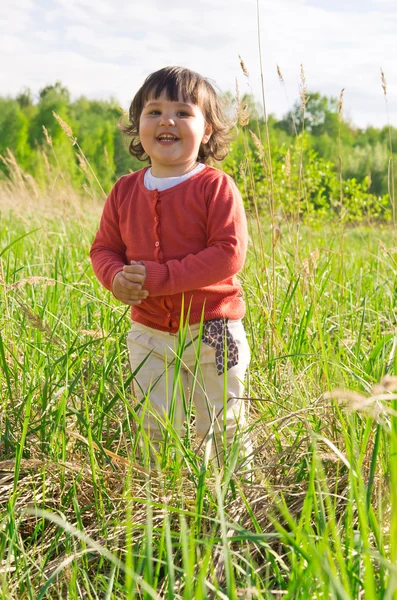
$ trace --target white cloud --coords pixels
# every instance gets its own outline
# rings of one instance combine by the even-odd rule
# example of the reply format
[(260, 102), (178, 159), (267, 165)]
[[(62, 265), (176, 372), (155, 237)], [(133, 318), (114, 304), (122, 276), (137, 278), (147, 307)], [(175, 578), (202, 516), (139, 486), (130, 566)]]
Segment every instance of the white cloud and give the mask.
[[(93, 97), (117, 97), (125, 107), (145, 77), (152, 71), (168, 64), (180, 64), (196, 70), (213, 79), (222, 90), (234, 90), (235, 76), (239, 78), (242, 90), (249, 89), (238, 65), (238, 54), (242, 55), (251, 75), (250, 82), (256, 96), (261, 97), (255, 0), (167, 0), (150, 0), (126, 3), (122, 0), (56, 0), (48, 6), (44, 1), (16, 0), (0, 16), (0, 28), (3, 32), (3, 72), (0, 78), (0, 95), (14, 94), (27, 85), (36, 92), (45, 85), (60, 79), (70, 90), (74, 97), (83, 94)], [(342, 3), (337, 0), (332, 4), (323, 0), (260, 0), (260, 21), (263, 68), (268, 112), (283, 115), (298, 96), (300, 63), (304, 64), (309, 89), (335, 96), (345, 87), (345, 109), (361, 127), (370, 122), (380, 126), (386, 121), (383, 93), (380, 83), (380, 66), (387, 77), (390, 115), (397, 126), (397, 76), (394, 59), (397, 54), (397, 13), (394, 3), (387, 0), (373, 0), (369, 3)], [(276, 64), (281, 67), (286, 82), (285, 89), (278, 80)]]

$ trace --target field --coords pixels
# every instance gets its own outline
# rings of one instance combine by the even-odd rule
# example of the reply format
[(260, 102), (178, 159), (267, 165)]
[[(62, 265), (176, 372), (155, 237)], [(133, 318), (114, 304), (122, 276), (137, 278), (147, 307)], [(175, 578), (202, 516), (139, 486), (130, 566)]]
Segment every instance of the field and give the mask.
[(338, 223), (316, 228), (281, 220), (276, 235), (271, 236), (271, 224), (265, 208), (259, 216), (249, 208), (250, 242), (248, 259), (242, 278), (247, 304), (245, 323), (252, 353), (247, 393), (250, 399), (249, 422), (255, 449), (250, 474), (239, 456), (237, 442), (231, 449), (224, 469), (219, 471), (199, 448), (192, 432), (180, 442), (169, 425), (166, 454), (155, 465), (150, 464), (147, 446), (134, 409), (125, 340), (129, 324), (128, 308), (114, 301), (93, 276), (88, 254), (101, 210), (101, 201), (83, 200), (66, 188), (40, 200), (18, 178), (1, 192), (0, 257), (0, 598), (88, 598), (92, 599), (171, 598), (195, 599), (274, 598), (397, 598), (397, 383), (396, 290), (397, 238), (392, 227), (344, 228)]

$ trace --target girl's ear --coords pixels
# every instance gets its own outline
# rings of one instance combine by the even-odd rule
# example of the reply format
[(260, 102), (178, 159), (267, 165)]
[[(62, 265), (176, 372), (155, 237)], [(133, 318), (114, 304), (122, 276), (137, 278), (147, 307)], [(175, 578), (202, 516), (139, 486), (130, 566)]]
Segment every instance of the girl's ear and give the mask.
[(201, 143), (204, 144), (208, 143), (209, 139), (210, 139), (213, 132), (213, 128), (212, 128), (211, 124), (207, 123), (205, 126), (204, 134)]

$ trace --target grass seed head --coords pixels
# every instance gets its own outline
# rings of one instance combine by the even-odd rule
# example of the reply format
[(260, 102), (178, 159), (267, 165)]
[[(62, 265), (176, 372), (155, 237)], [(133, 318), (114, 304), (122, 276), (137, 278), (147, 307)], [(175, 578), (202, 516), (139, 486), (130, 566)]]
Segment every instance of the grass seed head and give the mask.
[(345, 88), (344, 87), (341, 91), (339, 100), (338, 107), (339, 118), (341, 119), (343, 107), (343, 100)]
[(238, 112), (238, 119), (239, 125), (243, 127), (248, 125), (250, 120), (248, 104), (246, 103), (245, 103), (241, 106), (240, 104), (240, 109)]
[(387, 94), (387, 85), (384, 73), (382, 69), (381, 67), (381, 82), (385, 97)]
[(288, 148), (285, 159), (285, 172), (288, 183), (289, 184), (290, 184), (291, 170), (291, 166), (290, 149)]
[(318, 248), (315, 248), (309, 255), (306, 259), (303, 260), (302, 264), (302, 268), (304, 276), (307, 277), (314, 274), (317, 268), (318, 261), (320, 256), (320, 252)]
[(43, 130), (46, 140), (50, 147), (52, 147), (52, 138), (49, 134), (48, 131), (44, 125), (42, 126)]
[(235, 81), (236, 85), (236, 100), (237, 110), (238, 110), (241, 103), (241, 100), (239, 86), (237, 78), (236, 79)]
[(78, 139), (73, 136), (73, 132), (71, 128), (58, 114), (53, 111), (53, 115), (63, 130), (66, 134), (72, 141), (72, 145), (75, 145)]
[(81, 169), (85, 172), (87, 172), (88, 171), (87, 166), (87, 162), (84, 156), (79, 152), (77, 152), (77, 156), (79, 163)]
[(20, 280), (10, 285), (8, 289), (12, 289), (19, 288), (26, 285), (33, 285), (42, 284), (45, 286), (55, 286), (56, 282), (54, 279), (46, 277), (38, 276), (32, 276), (27, 278)]
[(281, 233), (281, 229), (280, 227), (276, 225), (273, 230), (273, 235), (272, 244), (273, 248), (275, 248), (279, 240)]
[(252, 138), (255, 146), (258, 150), (259, 151), (259, 155), (262, 161), (264, 158), (264, 150), (263, 145), (259, 139), (254, 132), (250, 129), (249, 131)]
[(283, 85), (285, 83), (284, 80), (281, 70), (278, 64), (277, 67), (277, 73), (280, 81)]
[(240, 162), (239, 169), (239, 173), (245, 185), (246, 183), (246, 167), (245, 162), (244, 160)]
[(301, 64), (300, 79), (300, 88), (301, 106), (302, 110), (305, 110), (305, 108), (310, 98), (307, 93), (307, 87), (306, 78), (303, 66), (303, 64)]
[(243, 73), (245, 77), (249, 78), (249, 73), (245, 64), (244, 61), (240, 55), (238, 55), (239, 57), (240, 65)]

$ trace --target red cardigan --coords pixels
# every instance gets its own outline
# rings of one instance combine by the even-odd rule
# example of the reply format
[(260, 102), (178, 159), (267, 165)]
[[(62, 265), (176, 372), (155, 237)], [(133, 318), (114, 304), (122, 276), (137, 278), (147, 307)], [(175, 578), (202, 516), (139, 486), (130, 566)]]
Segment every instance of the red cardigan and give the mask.
[(245, 315), (245, 306), (240, 285), (236, 276), (243, 266), (247, 247), (247, 227), (243, 204), (240, 194), (231, 178), (217, 169), (207, 166), (202, 171), (173, 187), (161, 192), (147, 190), (144, 185), (144, 169), (119, 179), (106, 200), (99, 228), (91, 248), (90, 256), (95, 273), (101, 283), (111, 292), (113, 277), (131, 260), (144, 262), (146, 269), (146, 280), (143, 288), (149, 291), (149, 296), (139, 305), (130, 307), (132, 320), (163, 331), (176, 332), (179, 328), (183, 295), (185, 318), (190, 306), (189, 323), (199, 323), (204, 307), (204, 320), (219, 318), (239, 319)]

